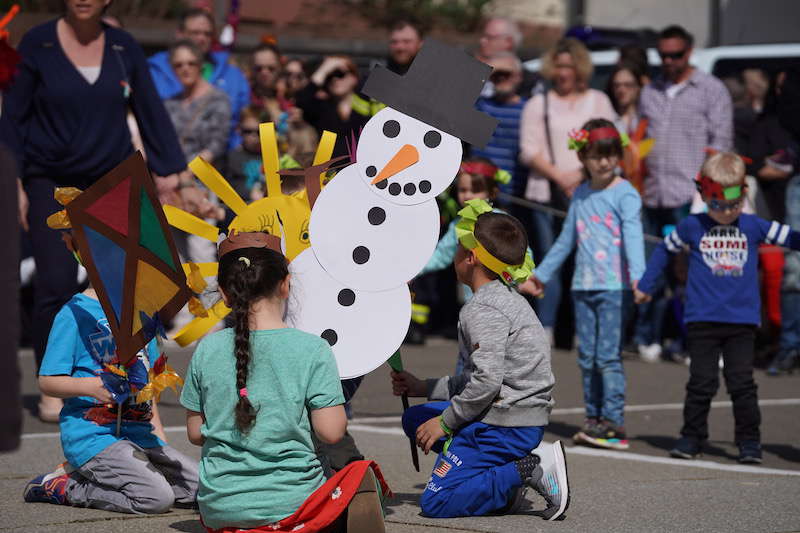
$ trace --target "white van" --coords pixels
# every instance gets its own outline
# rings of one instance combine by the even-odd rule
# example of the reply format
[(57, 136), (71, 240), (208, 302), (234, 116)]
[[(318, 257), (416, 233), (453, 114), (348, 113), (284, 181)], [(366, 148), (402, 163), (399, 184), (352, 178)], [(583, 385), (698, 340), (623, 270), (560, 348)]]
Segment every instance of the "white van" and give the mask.
[[(791, 66), (800, 67), (800, 43), (789, 43), (785, 44), (770, 44), (723, 46), (694, 50), (690, 62), (703, 71), (721, 78), (735, 75), (747, 68), (759, 68), (771, 73), (779, 72)], [(598, 90), (605, 90), (608, 79), (619, 57), (618, 51), (614, 50), (590, 52), (595, 69), (590, 85)], [(661, 62), (656, 49), (650, 48), (647, 52), (651, 75), (657, 75)], [(522, 64), (527, 71), (538, 72), (541, 65), (541, 59), (533, 59)]]

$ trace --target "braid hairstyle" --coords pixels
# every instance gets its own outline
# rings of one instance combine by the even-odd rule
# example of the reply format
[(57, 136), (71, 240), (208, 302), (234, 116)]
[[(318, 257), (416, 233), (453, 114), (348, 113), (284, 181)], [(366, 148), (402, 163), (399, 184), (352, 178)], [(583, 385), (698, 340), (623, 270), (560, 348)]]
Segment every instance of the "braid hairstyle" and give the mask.
[(241, 394), (242, 389), (246, 389), (251, 357), (250, 330), (249, 317), (251, 304), (262, 297), (270, 298), (289, 273), (286, 258), (281, 254), (268, 248), (242, 248), (226, 254), (219, 259), (218, 283), (227, 297), (233, 314), (235, 335), (234, 352), (236, 360), (236, 388), (239, 398), (234, 410), (236, 427), (243, 433), (248, 432), (255, 421), (257, 410), (250, 401), (247, 394)]

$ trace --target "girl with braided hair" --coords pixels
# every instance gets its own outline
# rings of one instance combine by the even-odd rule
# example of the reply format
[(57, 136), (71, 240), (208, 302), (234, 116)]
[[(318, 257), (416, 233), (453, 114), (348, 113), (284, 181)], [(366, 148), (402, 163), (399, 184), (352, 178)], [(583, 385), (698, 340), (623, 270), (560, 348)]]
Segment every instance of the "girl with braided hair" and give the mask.
[[(199, 343), (190, 364), (180, 401), (187, 409), (187, 430), (190, 442), (202, 446), (198, 500), (202, 520), (208, 531), (289, 531), (303, 523), (303, 531), (318, 531), (347, 522), (348, 529), (360, 519), (368, 531), (382, 531), (382, 518), (375, 474), (385, 488), (375, 463), (359, 460), (326, 480), (312, 442), (312, 429), (320, 441), (333, 444), (343, 437), (346, 427), (342, 390), (334, 356), (325, 339), (288, 327), (283, 320), (291, 279), (286, 258), (280, 253), (278, 239), (263, 233), (234, 234), (220, 244), (218, 282), (223, 299), (232, 311), (234, 326), (208, 336)], [(381, 527), (374, 529), (377, 520)]]

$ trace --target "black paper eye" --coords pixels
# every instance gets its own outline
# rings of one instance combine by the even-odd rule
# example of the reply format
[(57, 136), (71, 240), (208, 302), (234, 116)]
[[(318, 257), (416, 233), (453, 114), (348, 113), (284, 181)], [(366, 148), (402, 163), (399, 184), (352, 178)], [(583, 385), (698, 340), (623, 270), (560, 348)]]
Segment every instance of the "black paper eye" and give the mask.
[(383, 126), (383, 132), (385, 136), (390, 138), (394, 138), (398, 136), (400, 132), (400, 125), (397, 121), (393, 120), (388, 120), (390, 121), (385, 122)]
[(429, 148), (436, 148), (440, 144), (441, 140), (441, 133), (431, 130), (426, 133), (423, 140), (425, 145)]

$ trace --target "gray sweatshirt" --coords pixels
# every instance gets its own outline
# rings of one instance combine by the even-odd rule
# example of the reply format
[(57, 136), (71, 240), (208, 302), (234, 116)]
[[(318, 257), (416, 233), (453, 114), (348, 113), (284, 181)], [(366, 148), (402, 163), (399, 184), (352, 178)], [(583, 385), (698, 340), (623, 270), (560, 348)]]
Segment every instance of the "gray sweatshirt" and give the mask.
[(549, 342), (537, 317), (526, 300), (499, 280), (495, 280), (481, 287), (461, 310), (459, 324), (459, 354), (467, 363), (463, 374), (427, 380), (429, 400), (449, 400), (453, 403), (443, 413), (443, 420), (448, 427), (455, 429), (474, 421), (505, 427), (547, 426), (553, 403), (551, 393), (555, 381), (551, 368), (551, 358)]

